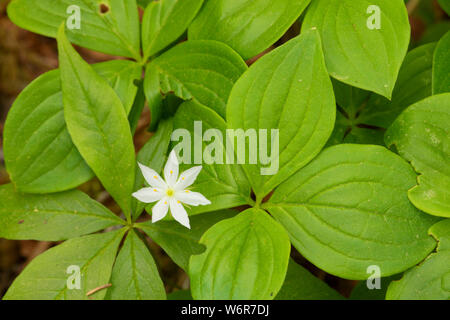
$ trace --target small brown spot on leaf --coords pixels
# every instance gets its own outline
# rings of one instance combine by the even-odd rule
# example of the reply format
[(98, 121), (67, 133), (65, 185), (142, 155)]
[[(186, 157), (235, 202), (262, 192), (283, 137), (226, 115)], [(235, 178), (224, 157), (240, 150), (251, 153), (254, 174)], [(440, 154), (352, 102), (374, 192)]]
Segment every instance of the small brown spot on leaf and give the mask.
[(23, 224), (24, 222), (24, 220), (21, 220), (17, 223), (19, 224)]
[(109, 6), (103, 3), (101, 3), (99, 9), (100, 7), (100, 12), (101, 14), (105, 14), (109, 12), (110, 10)]

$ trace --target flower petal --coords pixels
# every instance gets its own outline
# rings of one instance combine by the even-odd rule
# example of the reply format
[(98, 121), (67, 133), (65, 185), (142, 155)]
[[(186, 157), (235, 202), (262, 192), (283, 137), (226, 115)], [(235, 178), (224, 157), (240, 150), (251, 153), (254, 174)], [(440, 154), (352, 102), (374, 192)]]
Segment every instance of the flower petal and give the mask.
[(178, 200), (186, 204), (194, 206), (203, 205), (208, 205), (212, 203), (200, 193), (196, 192), (193, 192), (189, 190), (182, 190), (184, 191), (180, 191), (176, 192), (175, 197)]
[(167, 189), (167, 185), (157, 172), (150, 168), (140, 163), (138, 163), (138, 164), (143, 175), (145, 179), (149, 185), (155, 188), (159, 188), (164, 190)]
[(178, 178), (179, 169), (179, 165), (178, 160), (176, 154), (174, 150), (172, 150), (169, 156), (166, 164), (164, 168), (164, 174), (165, 180), (167, 183), (169, 187), (174, 187)]
[(176, 191), (180, 190), (180, 191), (185, 189), (190, 186), (194, 183), (202, 168), (202, 166), (197, 166), (189, 169), (183, 172), (180, 176), (174, 188)]
[(164, 193), (161, 189), (157, 188), (143, 188), (133, 193), (132, 196), (134, 197), (140, 201), (146, 203), (151, 203), (159, 200), (163, 198), (165, 194)]
[(187, 213), (180, 201), (178, 201), (175, 197), (171, 197), (173, 198), (170, 198), (170, 207), (171, 213), (174, 219), (184, 226), (190, 229), (190, 227), (189, 218)]
[(166, 215), (168, 211), (169, 207), (169, 201), (168, 197), (163, 197), (152, 209), (152, 223), (154, 223), (164, 218)]

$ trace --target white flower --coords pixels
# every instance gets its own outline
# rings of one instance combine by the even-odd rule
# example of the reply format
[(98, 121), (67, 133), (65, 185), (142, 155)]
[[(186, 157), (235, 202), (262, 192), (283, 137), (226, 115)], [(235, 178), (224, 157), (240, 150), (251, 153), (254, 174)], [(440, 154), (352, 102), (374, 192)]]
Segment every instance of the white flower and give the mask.
[(193, 184), (202, 168), (201, 166), (193, 167), (185, 171), (178, 177), (179, 169), (178, 159), (173, 149), (164, 168), (164, 173), (165, 181), (160, 177), (156, 171), (143, 165), (138, 163), (144, 177), (150, 187), (140, 189), (132, 195), (140, 201), (146, 203), (152, 203), (158, 201), (153, 207), (152, 212), (152, 222), (154, 223), (164, 218), (167, 213), (169, 208), (174, 219), (184, 226), (190, 229), (189, 218), (187, 213), (182, 204), (182, 203), (194, 206), (211, 204), (211, 202), (198, 192), (193, 192), (186, 189)]

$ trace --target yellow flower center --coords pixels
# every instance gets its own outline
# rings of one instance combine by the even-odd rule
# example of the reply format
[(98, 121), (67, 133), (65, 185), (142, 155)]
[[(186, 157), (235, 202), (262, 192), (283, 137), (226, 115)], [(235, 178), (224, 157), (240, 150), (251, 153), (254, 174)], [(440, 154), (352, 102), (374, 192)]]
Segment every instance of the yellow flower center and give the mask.
[(174, 190), (172, 189), (167, 189), (166, 194), (168, 195), (166, 196), (172, 197), (174, 194)]

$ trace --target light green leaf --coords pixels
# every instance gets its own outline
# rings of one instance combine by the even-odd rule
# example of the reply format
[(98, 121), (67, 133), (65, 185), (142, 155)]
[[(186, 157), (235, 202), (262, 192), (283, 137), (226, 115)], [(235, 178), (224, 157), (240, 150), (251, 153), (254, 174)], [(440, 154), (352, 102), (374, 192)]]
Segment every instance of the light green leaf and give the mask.
[(146, 7), (142, 23), (142, 42), (144, 54), (144, 60), (158, 53), (180, 37), (184, 33), (191, 22), (195, 17), (203, 4), (203, 0), (161, 0), (153, 2)]
[(277, 188), (268, 203), (263, 205), (288, 230), (292, 243), (304, 257), (326, 272), (348, 279), (359, 280), (368, 279), (367, 268), (372, 265), (379, 265), (383, 277), (401, 272), (415, 265), (429, 254), (435, 248), (435, 242), (426, 232), (436, 219), (417, 210), (407, 199), (407, 190), (415, 184), (416, 175), (408, 163), (395, 154), (380, 146), (360, 145), (344, 145), (327, 148), (316, 159)]
[(206, 248), (198, 242), (205, 231), (222, 220), (234, 217), (237, 212), (230, 210), (221, 210), (223, 211), (211, 212), (190, 217), (191, 230), (186, 228), (175, 221), (161, 221), (153, 224), (151, 221), (136, 224), (136, 227), (141, 229), (167, 253), (176, 264), (186, 271), (188, 270), (189, 259), (191, 255), (203, 253)]
[(216, 111), (220, 116), (225, 117), (226, 105), (230, 91), (237, 80), (247, 68), (245, 63), (240, 56), (225, 44), (214, 41), (187, 41), (176, 46), (148, 64), (146, 74), (144, 86), (146, 95), (153, 112), (161, 103), (161, 94), (173, 93), (184, 100), (193, 100)]
[(312, 0), (279, 0), (275, 1), (265, 0), (208, 0), (205, 4), (197, 17), (189, 28), (189, 40), (197, 40), (204, 39), (221, 41), (229, 45), (235, 50), (245, 59), (251, 58), (263, 51), (276, 42), (288, 29), (297, 19)]
[[(60, 76), (60, 70), (54, 70), (40, 76), (27, 87), (18, 97), (14, 103), (8, 115), (4, 131), (4, 149), (6, 166), (11, 179), (18, 190), (31, 193), (47, 193), (63, 191), (74, 188), (92, 178), (93, 173), (81, 156), (73, 143), (66, 126), (64, 118)], [(137, 89), (132, 82), (141, 76), (141, 66), (131, 61), (121, 61), (117, 60), (93, 65), (94, 70), (111, 85), (125, 106), (131, 106)]]
[(317, 278), (304, 268), (296, 263), (291, 259), (290, 259), (285, 281), (281, 289), (277, 295), (275, 300), (342, 300), (345, 298), (330, 287), (324, 282)]
[(80, 8), (80, 23), (79, 28), (73, 28), (67, 31), (67, 35), (70, 41), (78, 45), (94, 50), (110, 54), (128, 57), (140, 60), (140, 41), (139, 18), (136, 0), (38, 0), (13, 0), (8, 7), (8, 15), (11, 20), (20, 27), (39, 34), (56, 38), (59, 26), (63, 23), (72, 25), (74, 11), (71, 11), (74, 5)]
[(191, 288), (193, 299), (206, 300), (212, 299), (227, 300), (268, 300), (274, 298), (282, 286), (287, 270), (290, 251), (290, 244), (288, 236), (285, 230), (265, 212), (259, 209), (248, 209), (235, 217), (218, 223), (209, 229), (202, 237), (200, 243), (207, 247), (206, 251), (200, 255), (191, 256), (189, 267), (189, 274), (191, 282)]
[(417, 180), (417, 185), (408, 192), (409, 199), (417, 208), (431, 214), (450, 218), (450, 130), (449, 126), (450, 120), (450, 93), (446, 93), (427, 98), (411, 106), (402, 113), (385, 134), (386, 146), (395, 146), (401, 156), (411, 163), (415, 169), (420, 175)]
[[(317, 31), (309, 31), (300, 36), (295, 38), (258, 60), (239, 80), (233, 88), (227, 107), (227, 115), (228, 129), (256, 130), (259, 136), (259, 143), (267, 144), (274, 156), (271, 165), (273, 170), (269, 172), (262, 172), (270, 165), (262, 165), (260, 160), (255, 164), (250, 164), (249, 153), (258, 145), (246, 139), (245, 157), (247, 165), (243, 166), (246, 171), (256, 195), (261, 198), (268, 194), (275, 187), (313, 159), (324, 146), (332, 132), (335, 119), (336, 108), (332, 85), (325, 66), (319, 37)], [(279, 159), (276, 145), (272, 141), (272, 129), (279, 130)], [(258, 129), (267, 129), (267, 139), (259, 133)], [(260, 146), (259, 153), (264, 153)], [(279, 171), (276, 166), (278, 160)]]
[[(119, 245), (125, 230), (117, 231), (86, 236), (69, 240), (55, 247), (48, 250), (34, 259), (15, 280), (5, 295), (4, 300), (85, 300), (90, 299), (103, 300), (107, 290), (101, 290), (90, 296), (86, 295), (89, 291), (108, 284), (110, 280), (111, 272)], [(76, 284), (76, 266), (80, 271), (80, 290), (72, 286)]]
[[(174, 147), (178, 153), (182, 149), (188, 149), (181, 152), (185, 155), (179, 158), (181, 162), (180, 169), (180, 173), (196, 165), (202, 165), (202, 169), (198, 177), (192, 186), (192, 190), (203, 194), (207, 199), (211, 201), (211, 205), (193, 207), (187, 212), (190, 214), (195, 214), (240, 206), (253, 203), (253, 201), (250, 197), (251, 193), (250, 186), (245, 174), (241, 166), (237, 164), (227, 164), (226, 159), (226, 146), (225, 139), (226, 135), (225, 131), (226, 125), (223, 119), (216, 113), (208, 108), (191, 101), (183, 103), (179, 108), (174, 119), (174, 129), (179, 133), (185, 133), (182, 137), (172, 136)], [(221, 135), (217, 141), (212, 136), (211, 142), (202, 140), (204, 133), (210, 129), (215, 129), (217, 134)], [(209, 158), (209, 152), (207, 152), (206, 147), (213, 146), (215, 142), (218, 150), (224, 150), (221, 157), (219, 151), (215, 160)], [(195, 127), (195, 121), (199, 127), (202, 132), (196, 132)], [(196, 153), (198, 158), (202, 157), (202, 159), (196, 159)], [(177, 138), (179, 142), (175, 142)], [(191, 151), (189, 155), (189, 147)]]
[(438, 242), (437, 252), (433, 253), (423, 262), (417, 266), (407, 271), (401, 280), (392, 282), (387, 292), (386, 299), (391, 300), (450, 300), (450, 219), (446, 219), (436, 224), (430, 228), (429, 232)]
[(434, 57), (433, 66), (433, 94), (436, 94), (450, 92), (450, 30), (439, 42), (436, 48)]
[[(160, 173), (164, 165), (172, 131), (173, 131), (173, 122), (172, 118), (167, 120), (164, 120), (159, 123), (158, 129), (155, 133), (142, 148), (137, 155), (137, 162), (151, 168), (157, 172)], [(133, 219), (136, 220), (141, 214), (145, 206), (145, 205), (133, 197), (131, 202)], [(145, 180), (138, 166), (136, 166), (135, 180), (134, 189), (132, 190), (136, 191), (144, 187)]]
[(71, 138), (85, 160), (95, 173), (106, 189), (118, 203), (126, 216), (130, 217), (130, 208), (131, 194), (134, 186), (135, 168), (135, 159), (134, 148), (129, 124), (122, 103), (111, 87), (78, 55), (65, 36), (64, 31), (64, 26), (61, 26), (58, 37), (58, 45), (64, 108), (64, 116)]
[(11, 184), (0, 186), (0, 237), (9, 239), (24, 240), (31, 239), (45, 241), (59, 241), (91, 233), (112, 226), (123, 224), (123, 221), (106, 208), (83, 193), (79, 191), (72, 191), (47, 195), (27, 195), (16, 192)]
[[(356, 87), (375, 92), (390, 99), (392, 94), (399, 70), (408, 48), (410, 37), (410, 27), (406, 8), (403, 0), (375, 0), (371, 1), (337, 0), (314, 0), (308, 10), (303, 25), (303, 30), (317, 28), (322, 36), (326, 65), (331, 76), (338, 80)], [(369, 11), (371, 6), (377, 6), (380, 11), (380, 29), (371, 29), (375, 11)]]
[(108, 291), (106, 299), (119, 300), (166, 300), (166, 294), (164, 286), (159, 274), (158, 269), (148, 248), (139, 237), (133, 229), (128, 234), (114, 265), (111, 277), (112, 286)]
[(412, 104), (426, 98), (432, 94), (431, 84), (432, 80), (432, 64), (434, 51), (436, 44), (433, 43), (421, 46), (409, 52), (404, 61), (400, 70), (398, 79), (394, 89), (391, 101), (379, 95), (344, 84), (335, 80), (333, 82), (337, 102), (339, 106), (338, 111), (336, 125), (332, 136), (328, 144), (349, 143), (374, 144), (384, 145), (384, 134), (386, 130), (394, 121), (402, 111)]

